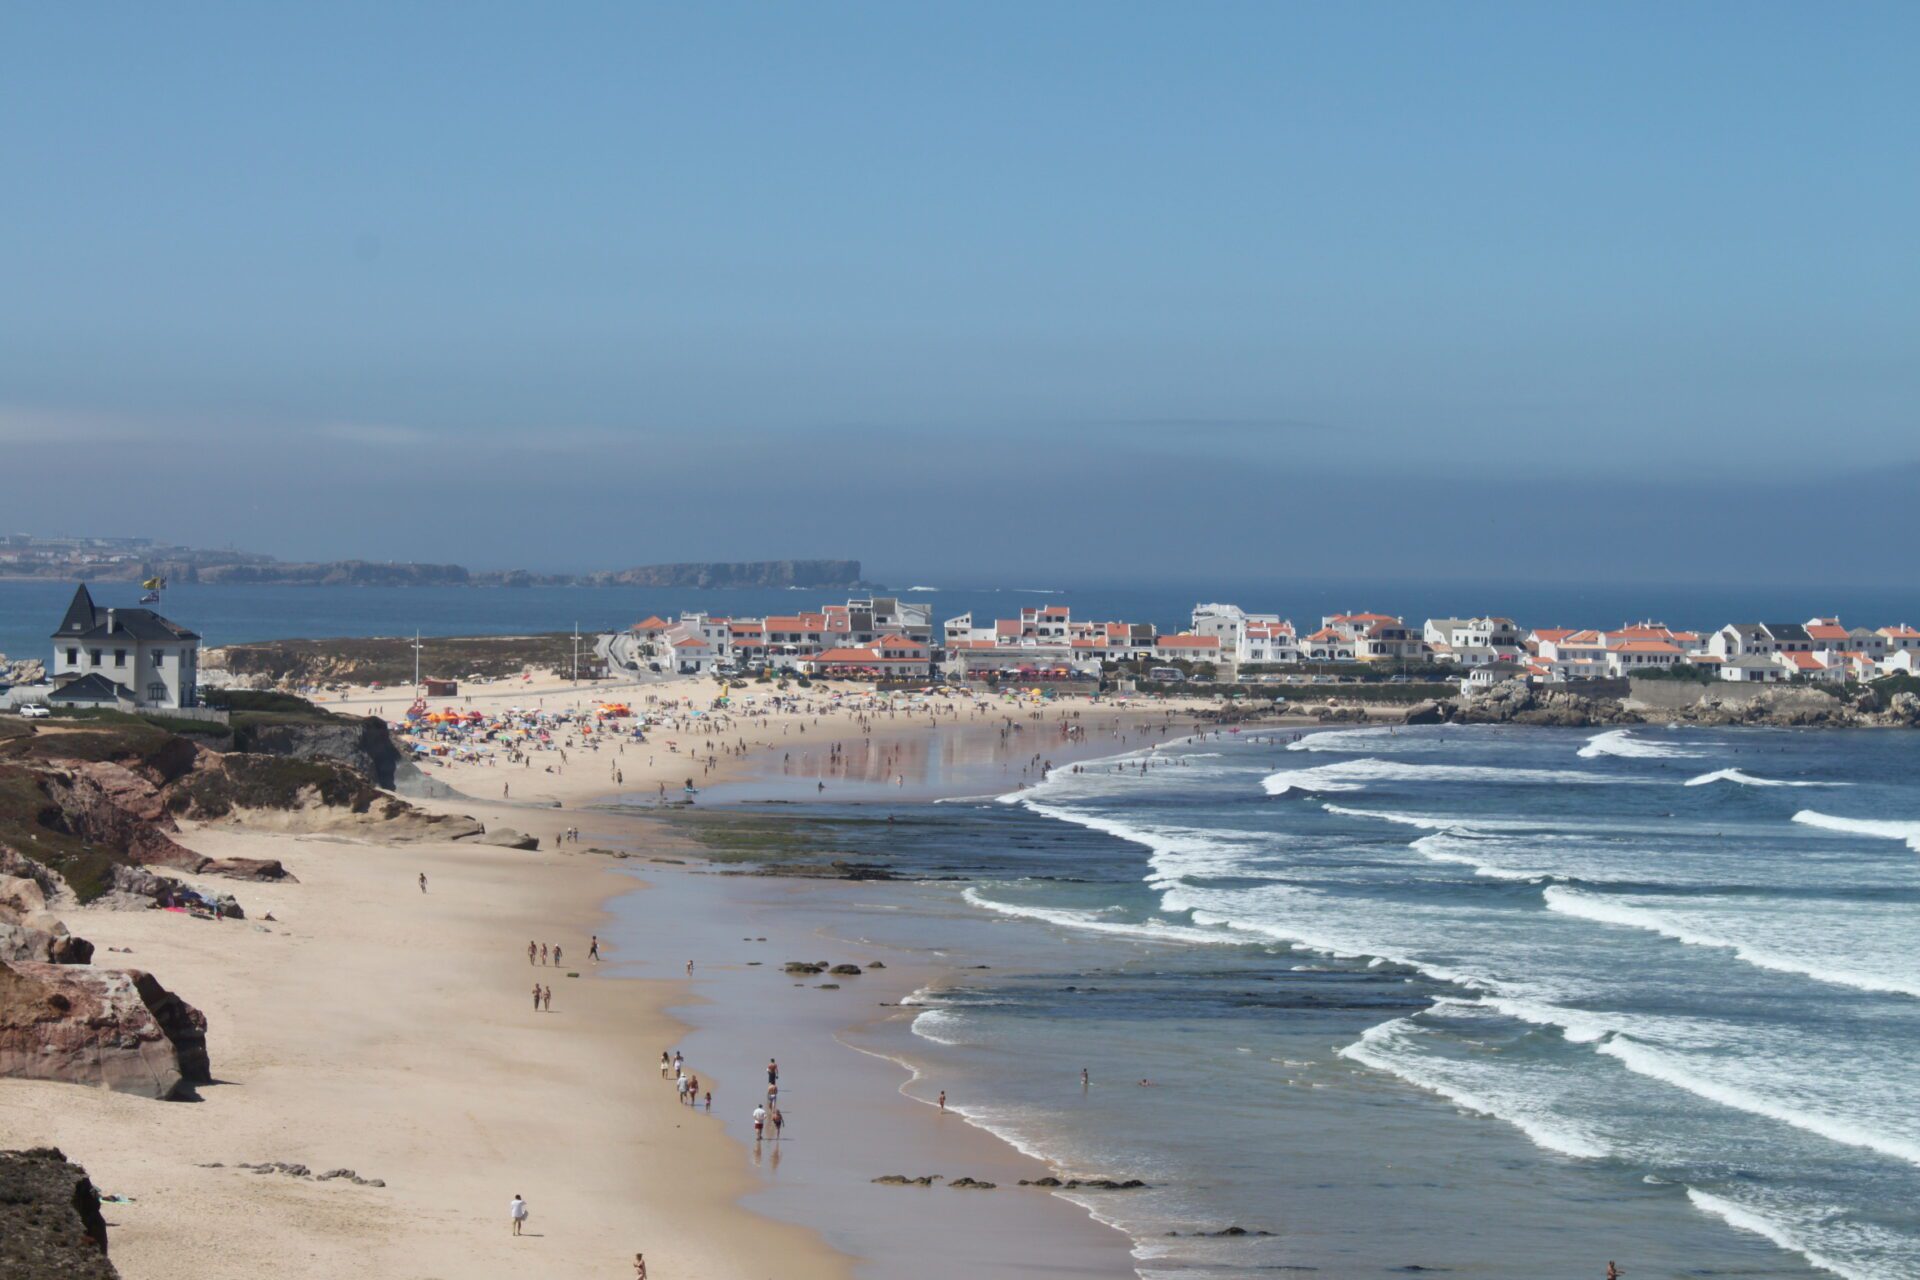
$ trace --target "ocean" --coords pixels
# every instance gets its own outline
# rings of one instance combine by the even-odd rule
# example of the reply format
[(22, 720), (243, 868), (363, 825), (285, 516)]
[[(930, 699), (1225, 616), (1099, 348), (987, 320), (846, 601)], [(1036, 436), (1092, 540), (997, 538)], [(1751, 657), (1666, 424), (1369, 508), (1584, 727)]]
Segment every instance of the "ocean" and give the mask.
[(1600, 1275), (1612, 1259), (1630, 1276), (1723, 1274), (1892, 1280), (1920, 1275), (1920, 738), (1872, 730), (1375, 728), (1294, 734), (1223, 734), (1063, 770), (1035, 786), (965, 801), (807, 806), (795, 829), (824, 849), (885, 857), (915, 883), (861, 886), (863, 937), (939, 952), (964, 978), (921, 993), (911, 1029), (871, 1030), (862, 1046), (910, 1064), (972, 1120), (1076, 1173), (1146, 1179), (1148, 1190), (1085, 1196), (1088, 1209), (1131, 1234), (1142, 1275), (1195, 1280), (1306, 1271), (1345, 1276), (1448, 1269), (1481, 1276)]
[[(907, 584), (889, 589), (932, 604), (935, 623), (969, 610), (984, 616), (1014, 616), (1023, 604), (1066, 604), (1081, 618), (1151, 622), (1165, 630), (1183, 629), (1196, 602), (1220, 600), (1314, 624), (1325, 614), (1365, 610), (1396, 612), (1416, 624), (1428, 617), (1501, 614), (1529, 626), (1610, 626), (1650, 616), (1676, 627), (1712, 629), (1731, 621), (1839, 616), (1850, 625), (1920, 622), (1920, 598), (1907, 589), (1775, 585), (1746, 587), (1549, 584), (1482, 585), (1426, 581), (1321, 582), (1305, 580), (1079, 586), (1036, 579), (1032, 586), (996, 588)], [(467, 635), (619, 629), (652, 614), (671, 617), (685, 609), (749, 616), (796, 611), (846, 599), (847, 590), (671, 590), (628, 588), (353, 588), (179, 585), (167, 590), (161, 612), (199, 632), (208, 646), (256, 640), (342, 636)], [(0, 579), (0, 653), (13, 658), (50, 657), (50, 636), (74, 591), (72, 582)], [(93, 588), (99, 603), (134, 605), (142, 593), (134, 583), (101, 583)]]

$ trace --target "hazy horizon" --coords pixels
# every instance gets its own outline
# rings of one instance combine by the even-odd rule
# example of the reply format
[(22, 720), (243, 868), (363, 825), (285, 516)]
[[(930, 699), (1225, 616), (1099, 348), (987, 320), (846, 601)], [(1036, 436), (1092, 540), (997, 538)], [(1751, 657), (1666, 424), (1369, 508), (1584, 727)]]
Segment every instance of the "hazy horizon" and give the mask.
[(0, 442), (14, 466), (0, 522), (10, 531), (138, 534), (301, 559), (397, 559), (564, 572), (673, 561), (851, 557), (885, 582), (1394, 580), (1893, 583), (1909, 573), (1903, 515), (1920, 487), (1916, 147), (1918, 13), (1906, 6), (1059, 6), (581, 6), (542, 13), (372, 6), (14, 11), (0, 47)]

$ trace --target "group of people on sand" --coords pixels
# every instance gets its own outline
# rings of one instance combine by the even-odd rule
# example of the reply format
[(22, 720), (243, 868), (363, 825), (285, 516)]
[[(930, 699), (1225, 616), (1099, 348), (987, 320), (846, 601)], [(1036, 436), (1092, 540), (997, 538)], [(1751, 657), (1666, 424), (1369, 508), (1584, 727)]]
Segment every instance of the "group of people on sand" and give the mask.
[[(661, 1073), (663, 1077), (671, 1076), (675, 1081), (679, 1101), (683, 1106), (702, 1107), (703, 1099), (698, 1076), (687, 1069), (683, 1055), (677, 1050), (670, 1055), (666, 1050), (661, 1053)], [(712, 1106), (712, 1094), (709, 1090), (704, 1093), (704, 1109), (710, 1113)]]

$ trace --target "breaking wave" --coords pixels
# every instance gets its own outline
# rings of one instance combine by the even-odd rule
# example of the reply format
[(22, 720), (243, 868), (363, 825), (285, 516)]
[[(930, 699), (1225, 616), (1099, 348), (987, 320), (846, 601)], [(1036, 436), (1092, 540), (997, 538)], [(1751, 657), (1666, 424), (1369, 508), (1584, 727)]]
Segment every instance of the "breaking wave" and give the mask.
[(1263, 789), (1270, 795), (1281, 795), (1296, 790), (1314, 792), (1347, 792), (1363, 790), (1369, 782), (1458, 782), (1570, 784), (1614, 784), (1650, 782), (1654, 780), (1583, 771), (1514, 767), (1423, 764), (1366, 757), (1296, 770), (1282, 770), (1263, 778)]
[(1688, 780), (1683, 784), (1690, 787), (1707, 785), (1717, 782), (1729, 782), (1752, 787), (1815, 787), (1845, 785), (1841, 783), (1803, 780), (1795, 781), (1770, 779), (1748, 774), (1736, 768), (1728, 768), (1701, 775)]
[(1920, 822), (1891, 820), (1856, 819), (1834, 816), (1811, 810), (1801, 810), (1793, 815), (1793, 822), (1831, 831), (1904, 841), (1913, 851), (1920, 852)]
[(1626, 728), (1601, 732), (1590, 739), (1577, 753), (1582, 758), (1597, 758), (1607, 756), (1630, 758), (1694, 758), (1702, 753), (1670, 745), (1633, 737)]

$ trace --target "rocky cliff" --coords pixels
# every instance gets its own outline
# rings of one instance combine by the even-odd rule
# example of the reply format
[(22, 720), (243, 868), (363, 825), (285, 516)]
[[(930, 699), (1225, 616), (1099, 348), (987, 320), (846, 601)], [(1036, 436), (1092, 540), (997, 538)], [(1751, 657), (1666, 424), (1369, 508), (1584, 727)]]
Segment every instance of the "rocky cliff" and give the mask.
[(108, 1258), (107, 1225), (100, 1210), (100, 1195), (82, 1168), (68, 1161), (59, 1149), (37, 1148), (21, 1151), (0, 1151), (0, 1280), (117, 1280), (118, 1274)]

